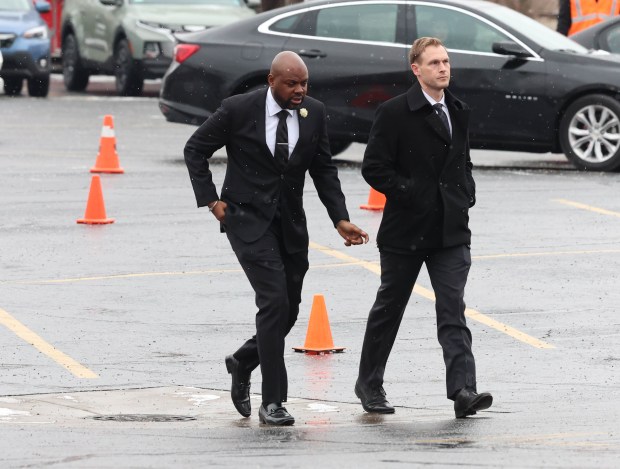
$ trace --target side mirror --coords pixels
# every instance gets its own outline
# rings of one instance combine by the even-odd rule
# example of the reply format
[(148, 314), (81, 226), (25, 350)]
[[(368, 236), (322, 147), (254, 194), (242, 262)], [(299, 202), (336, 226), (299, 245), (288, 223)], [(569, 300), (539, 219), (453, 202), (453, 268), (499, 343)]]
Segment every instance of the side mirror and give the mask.
[(258, 12), (261, 8), (262, 7), (261, 0), (244, 0), (245, 4), (250, 8), (253, 10)]
[(34, 4), (35, 10), (39, 13), (47, 13), (51, 11), (51, 7), (50, 3), (46, 0), (37, 0)]
[(530, 53), (517, 43), (510, 41), (504, 41), (500, 42), (496, 42), (492, 44), (492, 48), (493, 52), (499, 54), (508, 56), (512, 56), (515, 58), (524, 58), (531, 57)]

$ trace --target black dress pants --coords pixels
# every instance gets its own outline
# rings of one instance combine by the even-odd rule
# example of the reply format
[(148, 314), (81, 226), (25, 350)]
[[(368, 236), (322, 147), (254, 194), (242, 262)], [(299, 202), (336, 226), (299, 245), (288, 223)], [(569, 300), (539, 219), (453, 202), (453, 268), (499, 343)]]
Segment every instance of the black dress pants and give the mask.
[(381, 284), (376, 296), (376, 300), (369, 314), (362, 350), (358, 381), (366, 388), (382, 387), (387, 361), (395, 340), (405, 310), (422, 265), (426, 264), (436, 299), (436, 314), (438, 339), (442, 347), (446, 371), (447, 398), (453, 398), (460, 388), (467, 387), (476, 390), (475, 363), (471, 348), (472, 336), (466, 324), (465, 314), (464, 291), (471, 262), (470, 250), (467, 245), (446, 248), (432, 249), (406, 255), (380, 250), (381, 270)]
[(255, 293), (255, 300), (258, 311), (256, 315), (256, 334), (248, 340), (233, 354), (243, 368), (250, 372), (260, 364), (262, 376), (262, 403), (286, 402), (288, 386), (284, 356), (285, 338), (297, 320), (304, 276), (308, 269), (308, 250), (294, 253), (287, 253), (282, 240), (282, 230), (278, 217), (264, 236), (254, 243), (246, 243), (227, 231), (230, 243)]

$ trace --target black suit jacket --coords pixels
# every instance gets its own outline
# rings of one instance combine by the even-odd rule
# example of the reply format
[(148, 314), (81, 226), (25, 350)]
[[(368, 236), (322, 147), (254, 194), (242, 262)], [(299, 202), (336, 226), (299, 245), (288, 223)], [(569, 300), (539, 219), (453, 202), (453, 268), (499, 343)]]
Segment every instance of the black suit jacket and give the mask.
[(362, 168), (363, 177), (376, 190), (386, 195), (386, 203), (377, 238), (378, 245), (405, 251), (470, 244), (471, 233), (468, 227), (468, 209), (475, 204), (475, 184), (473, 179), (468, 140), (468, 123), (470, 111), (465, 104), (446, 90), (445, 94), (452, 125), (452, 139), (423, 93), (419, 83), (415, 83), (407, 92), (384, 103), (378, 108), (365, 153)]
[[(334, 225), (339, 221), (349, 219), (336, 167), (332, 162), (326, 127), (325, 107), (322, 103), (309, 97), (304, 98), (303, 107), (308, 111), (305, 118), (296, 113), (299, 120), (299, 139), (285, 167), (275, 160), (266, 143), (265, 128), (266, 90), (258, 90), (250, 93), (232, 96), (224, 100), (218, 110), (196, 130), (185, 146), (184, 154), (198, 206), (204, 206), (220, 198), (228, 204), (224, 223), (227, 230), (246, 242), (254, 242), (265, 234), (279, 209), (285, 245), (288, 252), (297, 252), (307, 249), (309, 240), (303, 203), (303, 194), (306, 171), (312, 177), (320, 199), (325, 206)], [(213, 182), (208, 159), (222, 146), (226, 147), (228, 159), (226, 173), (220, 197)]]

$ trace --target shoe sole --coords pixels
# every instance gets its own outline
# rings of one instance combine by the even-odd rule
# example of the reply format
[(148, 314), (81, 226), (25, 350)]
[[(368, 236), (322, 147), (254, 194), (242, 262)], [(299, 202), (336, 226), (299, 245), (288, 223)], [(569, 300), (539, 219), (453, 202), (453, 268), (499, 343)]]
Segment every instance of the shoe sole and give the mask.
[(283, 421), (280, 423), (268, 423), (260, 413), (259, 415), (259, 423), (264, 425), (271, 426), (290, 426), (294, 424), (295, 423), (295, 419), (291, 417), (291, 419)]
[(468, 416), (475, 415), (477, 411), (484, 410), (490, 408), (493, 402), (493, 396), (481, 396), (481, 398), (473, 401), (471, 405), (466, 409), (461, 411), (455, 412), (456, 418), (464, 418)]
[(354, 390), (356, 395), (360, 400), (363, 408), (366, 412), (371, 413), (387, 414), (391, 414), (395, 413), (395, 409), (376, 409), (370, 408), (365, 405), (364, 400), (356, 385)]

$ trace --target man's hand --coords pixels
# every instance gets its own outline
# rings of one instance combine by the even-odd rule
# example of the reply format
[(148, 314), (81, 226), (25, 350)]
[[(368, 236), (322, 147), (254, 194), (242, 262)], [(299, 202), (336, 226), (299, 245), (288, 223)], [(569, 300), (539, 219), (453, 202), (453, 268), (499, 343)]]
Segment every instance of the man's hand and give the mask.
[(342, 237), (345, 241), (345, 246), (357, 245), (364, 244), (368, 242), (369, 238), (368, 234), (358, 227), (346, 220), (342, 220), (337, 223), (336, 228), (338, 232)]
[(224, 221), (227, 204), (221, 200), (218, 201), (218, 202), (212, 210), (212, 214), (215, 216), (218, 221), (222, 222)]

